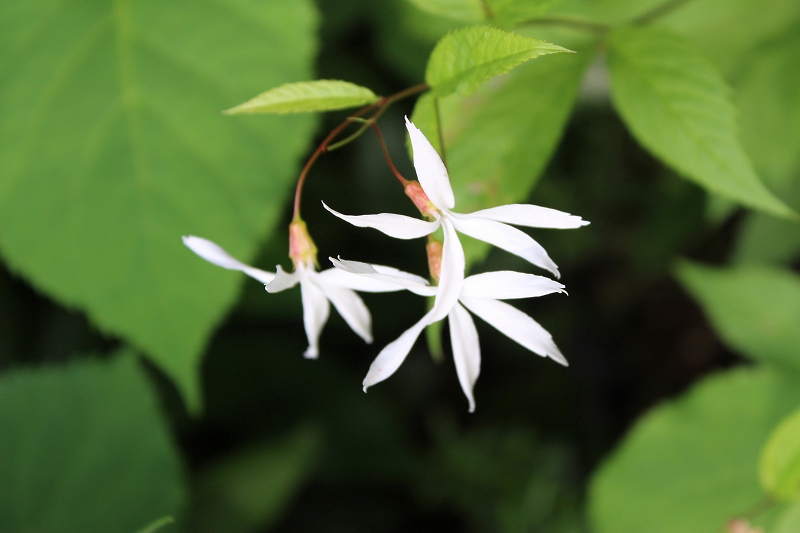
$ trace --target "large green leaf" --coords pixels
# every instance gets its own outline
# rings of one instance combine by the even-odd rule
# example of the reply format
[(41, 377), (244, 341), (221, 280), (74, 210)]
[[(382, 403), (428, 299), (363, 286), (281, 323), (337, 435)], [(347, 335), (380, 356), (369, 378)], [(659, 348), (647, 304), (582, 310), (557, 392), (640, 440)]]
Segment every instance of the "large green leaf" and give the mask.
[(543, 55), (570, 51), (560, 46), (487, 26), (473, 26), (453, 31), (444, 37), (436, 46), (431, 54), (426, 71), (426, 81), (440, 97), (456, 92), (467, 96), (486, 81), (493, 77), (506, 72), (526, 61)]
[(466, 22), (478, 22), (484, 20), (486, 16), (486, 11), (482, 0), (406, 0), (421, 10), (431, 14), (450, 19)]
[(791, 500), (800, 494), (800, 409), (781, 422), (769, 438), (761, 454), (759, 473), (762, 485), (772, 496), (782, 500)]
[(194, 481), (194, 496), (188, 519), (188, 530), (194, 533), (214, 533), (224, 531), (228, 533), (248, 533), (267, 526), (276, 520), (309, 472), (317, 454), (319, 436), (316, 431), (304, 427), (277, 443), (259, 443), (234, 453), (203, 469)]
[(783, 511), (776, 524), (774, 529), (769, 532), (772, 533), (795, 533), (800, 530), (800, 502), (796, 502)]
[(710, 319), (715, 329), (728, 344), (748, 357), (800, 371), (800, 281), (800, 277), (790, 271), (764, 266), (744, 266), (725, 269), (708, 267), (685, 262), (677, 270), (677, 275), (687, 289), (700, 303)]
[(338, 80), (315, 80), (315, 81), (291, 83), (280, 86), (262, 93), (246, 102), (226, 111), (227, 114), (275, 113), (279, 114), (338, 110), (365, 105), (375, 102), (379, 98), (369, 89), (349, 82)]
[(0, 480), (0, 530), (5, 532), (78, 533), (97, 531), (112, 533), (132, 533), (159, 516), (180, 514), (185, 499), (180, 460), (160, 413), (155, 396), (136, 358), (131, 353), (122, 353), (107, 361), (84, 360), (72, 363), (68, 367), (14, 371), (0, 378)]
[[(554, 151), (571, 113), (586, 66), (592, 58), (592, 51), (588, 48), (577, 54), (561, 54), (528, 64), (511, 74), (504, 84), (495, 88), (489, 87), (469, 101), (462, 101), (458, 107), (443, 107), (447, 164), (456, 199), (457, 210), (465, 213), (504, 204), (525, 202)], [(471, 239), (464, 241), (467, 260), (471, 263), (482, 259), (490, 248), (485, 242)]]
[(792, 27), (796, 27), (800, 18), (800, 3), (795, 0), (770, 0), (768, 5), (761, 0), (692, 0), (666, 14), (658, 23), (688, 37), (727, 75), (732, 79), (737, 76), (744, 54), (753, 51), (759, 51), (764, 44)]
[(313, 53), (314, 12), (309, 1), (263, 0), (136, 0), (112, 2), (37, 0), (0, 1), (0, 186), (0, 252), (11, 267), (53, 298), (84, 310), (101, 329), (128, 337), (176, 381), (193, 408), (200, 406), (196, 367), (207, 337), (235, 298), (240, 276), (209, 266), (181, 245), (180, 235), (193, 233), (217, 241), (242, 260), (248, 260), (276, 221), (313, 123), (311, 117), (224, 117), (220, 112), (272, 85), (309, 77)]
[(678, 400), (666, 403), (652, 410), (637, 423), (614, 453), (594, 476), (590, 490), (590, 514), (597, 533), (706, 533), (720, 531), (728, 519), (742, 515), (765, 498), (758, 481), (757, 465), (761, 447), (776, 423), (800, 404), (800, 389), (798, 383), (766, 367), (758, 368), (741, 368), (716, 375), (703, 381)]
[(766, 183), (779, 192), (784, 192), (790, 180), (800, 175), (800, 67), (800, 23), (796, 29), (785, 37), (758, 48), (745, 68), (740, 80), (736, 84), (736, 103), (739, 113), (743, 145), (753, 160), (755, 167)]
[(612, 78), (612, 93), (614, 104), (637, 139), (648, 149), (682, 174), (713, 192), (751, 207), (781, 216), (793, 216), (793, 211), (771, 193), (759, 180), (738, 140), (734, 109), (731, 103), (728, 87), (709, 61), (684, 39), (663, 29), (646, 27), (642, 28), (624, 28), (614, 31), (610, 37), (609, 65)]

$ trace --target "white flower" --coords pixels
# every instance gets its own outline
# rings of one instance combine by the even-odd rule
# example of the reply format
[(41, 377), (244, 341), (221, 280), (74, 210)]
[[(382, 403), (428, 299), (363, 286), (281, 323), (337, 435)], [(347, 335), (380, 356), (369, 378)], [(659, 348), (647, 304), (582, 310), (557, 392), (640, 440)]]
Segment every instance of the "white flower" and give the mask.
[(453, 355), (459, 382), (468, 400), (470, 413), (475, 407), (473, 388), (479, 374), (481, 358), (477, 331), (468, 310), (488, 323), (510, 338), (529, 350), (543, 357), (549, 357), (564, 366), (568, 364), (548, 332), (532, 318), (510, 305), (499, 300), (536, 297), (559, 292), (565, 292), (562, 284), (545, 277), (511, 271), (488, 272), (467, 277), (451, 290), (456, 291), (456, 299), (446, 301), (442, 298), (441, 287), (430, 286), (407, 273), (393, 274), (382, 272), (372, 264), (330, 258), (335, 266), (345, 272), (386, 283), (394, 283), (421, 296), (437, 296), (433, 308), (415, 324), (382, 350), (372, 364), (363, 382), (364, 389), (388, 378), (399, 368), (424, 328), (446, 316), (448, 317)]
[[(305, 328), (309, 345), (304, 354), (306, 358), (316, 359), (319, 354), (319, 336), (329, 316), (331, 302), (355, 333), (368, 343), (372, 342), (370, 313), (363, 301), (354, 291), (373, 292), (389, 292), (403, 289), (397, 284), (363, 277), (353, 276), (333, 268), (318, 273), (312, 259), (306, 253), (305, 262), (295, 262), (295, 272), (287, 273), (278, 266), (277, 273), (261, 270), (242, 263), (231, 256), (217, 244), (203, 238), (191, 236), (182, 237), (184, 244), (203, 259), (223, 268), (240, 271), (264, 284), (267, 291), (274, 293), (290, 288), (300, 283)], [(376, 270), (388, 275), (405, 277), (417, 283), (428, 284), (423, 278), (402, 272), (392, 268), (376, 265)]]
[[(442, 226), (445, 232), (445, 262), (447, 255), (447, 240), (455, 237), (455, 230), (498, 247), (519, 256), (559, 277), (558, 268), (541, 245), (525, 233), (507, 224), (531, 227), (569, 229), (589, 224), (578, 217), (557, 210), (526, 204), (510, 204), (482, 210), (468, 214), (460, 214), (452, 211), (455, 201), (447, 170), (437, 152), (421, 131), (406, 118), (406, 123), (412, 144), (414, 164), (419, 182), (409, 182), (406, 186), (406, 193), (414, 202), (423, 214), (433, 220), (423, 220), (396, 214), (382, 214), (351, 216), (339, 213), (325, 205), (326, 210), (356, 226), (373, 228), (395, 238), (406, 239), (418, 238), (432, 233)], [(443, 280), (454, 273), (442, 267)]]

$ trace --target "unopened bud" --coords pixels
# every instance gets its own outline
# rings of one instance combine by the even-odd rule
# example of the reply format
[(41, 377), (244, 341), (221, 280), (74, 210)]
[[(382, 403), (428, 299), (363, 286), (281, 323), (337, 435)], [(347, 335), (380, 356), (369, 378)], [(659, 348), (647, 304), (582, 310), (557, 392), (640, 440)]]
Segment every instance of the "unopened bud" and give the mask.
[(439, 211), (436, 207), (430, 200), (419, 182), (415, 180), (408, 182), (405, 186), (405, 194), (409, 197), (424, 216), (431, 216)]
[(438, 284), (440, 278), (441, 270), (443, 247), (443, 243), (429, 238), (429, 241), (426, 247), (431, 278)]
[(308, 265), (310, 261), (316, 264), (317, 258), (317, 249), (307, 230), (306, 223), (302, 220), (294, 220), (289, 227), (289, 255), (295, 265)]
[(759, 528), (752, 527), (748, 521), (743, 519), (732, 519), (727, 524), (727, 531), (731, 533), (763, 533), (763, 529)]

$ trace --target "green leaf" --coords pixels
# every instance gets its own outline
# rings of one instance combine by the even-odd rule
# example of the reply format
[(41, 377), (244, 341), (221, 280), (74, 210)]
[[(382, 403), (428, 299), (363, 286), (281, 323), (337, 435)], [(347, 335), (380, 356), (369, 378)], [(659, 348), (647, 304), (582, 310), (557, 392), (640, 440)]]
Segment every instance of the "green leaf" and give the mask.
[(257, 444), (229, 455), (200, 472), (194, 484), (194, 495), (188, 521), (188, 530), (197, 533), (213, 533), (223, 531), (230, 533), (245, 533), (266, 528), (277, 520), (308, 474), (318, 453), (319, 432), (306, 428), (298, 430), (278, 443)]
[(484, 20), (486, 13), (482, 0), (406, 0), (419, 9), (428, 13), (441, 17), (464, 22), (478, 22)]
[(138, 531), (137, 533), (154, 533), (162, 529), (167, 525), (174, 523), (174, 518), (171, 516), (165, 516), (153, 522), (144, 528)]
[(454, 92), (465, 95), (472, 93), (483, 83), (493, 77), (504, 73), (526, 61), (543, 55), (570, 51), (559, 46), (539, 40), (508, 32), (488, 26), (473, 26), (453, 31), (439, 41), (430, 56), (426, 71), (426, 81), (438, 96), (445, 96)]
[(672, 11), (656, 22), (687, 37), (728, 76), (733, 80), (741, 69), (743, 57), (750, 52), (761, 53), (764, 44), (797, 25), (800, 20), (800, 3), (795, 0), (770, 0), (768, 10), (761, 0), (693, 0)]
[[(437, 112), (436, 108), (438, 96), (431, 92), (426, 92), (417, 99), (412, 113), (411, 120), (423, 133), (440, 155), (442, 154), (440, 139), (440, 132), (436, 116)], [(413, 154), (410, 142), (410, 138), (406, 135), (407, 145), (409, 156), (413, 159)]]
[(721, 373), (703, 380), (678, 400), (667, 402), (651, 410), (636, 424), (613, 454), (594, 475), (590, 489), (589, 511), (596, 533), (704, 533), (720, 531), (728, 519), (742, 515), (763, 499), (757, 476), (757, 463), (761, 447), (775, 424), (800, 404), (800, 390), (797, 383), (766, 367), (758, 368), (741, 368)]
[(789, 271), (763, 266), (745, 266), (721, 269), (684, 262), (677, 268), (677, 276), (687, 289), (700, 303), (716, 330), (727, 343), (742, 354), (759, 361), (775, 364), (800, 372), (800, 277)]
[(612, 79), (612, 95), (615, 106), (637, 139), (649, 150), (685, 176), (711, 191), (750, 207), (783, 217), (796, 216), (794, 212), (768, 190), (759, 180), (738, 140), (734, 109), (730, 101), (728, 87), (712, 65), (684, 39), (663, 29), (646, 27), (642, 28), (624, 28), (614, 31), (610, 37), (609, 65)]
[(369, 89), (349, 82), (337, 80), (317, 80), (308, 82), (289, 83), (262, 93), (246, 102), (226, 111), (225, 114), (238, 114), (275, 113), (279, 114), (338, 110), (366, 105), (374, 102), (380, 99)]
[(152, 520), (152, 516), (175, 515), (181, 511), (185, 499), (180, 460), (161, 415), (155, 395), (135, 357), (129, 353), (121, 353), (109, 360), (81, 360), (62, 368), (44, 368), (11, 372), (0, 379), (0, 424), (3, 436), (0, 444), (0, 530), (69, 533), (100, 531), (112, 533), (131, 533)]
[(544, 14), (555, 4), (560, 0), (487, 0), (494, 16), (492, 21), (495, 25), (510, 26), (528, 21)]
[(743, 144), (754, 163), (755, 167), (766, 183), (779, 192), (785, 191), (790, 181), (800, 175), (800, 68), (800, 31), (796, 28), (792, 33), (767, 45), (758, 47), (736, 85), (736, 103), (739, 113)]
[(779, 517), (774, 529), (770, 530), (770, 533), (795, 533), (800, 530), (800, 502), (796, 502), (784, 510), (780, 517)]
[(800, 410), (798, 410), (784, 420), (780, 424), (772, 433), (762, 451), (759, 467), (759, 476), (763, 488), (774, 497), (780, 500), (791, 500), (800, 494)]
[[(589, 46), (579, 48), (579, 54), (562, 54), (526, 65), (518, 69), (500, 84), (489, 84), (470, 98), (451, 96), (441, 100), (441, 112), (444, 125), (445, 151), (449, 173), (454, 190), (457, 210), (466, 213), (498, 205), (526, 201), (558, 144), (574, 104), (586, 66), (593, 57)], [(414, 111), (415, 122), (438, 148), (438, 137), (429, 101), (420, 99)], [(480, 261), (490, 249), (485, 242), (465, 238), (463, 242), (468, 263)]]
[(242, 275), (225, 272), (199, 259), (182, 245), (180, 235), (193, 234), (214, 240), (246, 262), (277, 221), (313, 125), (312, 117), (225, 117), (218, 112), (270, 85), (309, 77), (314, 53), (315, 13), (309, 1), (261, 0), (90, 2), (76, 5), (50, 0), (9, 0), (0, 2), (0, 198), (0, 252), (11, 268), (53, 299), (84, 310), (101, 330), (128, 338), (176, 381), (192, 409), (199, 408), (198, 362), (207, 338), (236, 298)]
[(759, 213), (751, 213), (743, 223), (740, 230), (732, 260), (735, 263), (787, 264), (800, 255), (800, 226), (795, 222), (775, 218)]

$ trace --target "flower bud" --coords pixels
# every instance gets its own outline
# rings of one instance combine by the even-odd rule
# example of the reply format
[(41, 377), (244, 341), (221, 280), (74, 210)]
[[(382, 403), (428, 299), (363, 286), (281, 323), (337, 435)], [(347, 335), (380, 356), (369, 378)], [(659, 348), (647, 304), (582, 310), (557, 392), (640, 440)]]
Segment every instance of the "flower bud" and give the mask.
[(407, 196), (413, 201), (416, 206), (424, 216), (433, 216), (434, 213), (438, 213), (438, 209), (430, 200), (419, 182), (415, 180), (407, 182), (404, 188)]
[(296, 267), (299, 265), (307, 266), (311, 261), (316, 265), (317, 259), (317, 249), (307, 230), (306, 223), (302, 220), (294, 220), (289, 227), (289, 255)]
[(426, 246), (430, 275), (437, 285), (440, 278), (442, 259), (443, 247), (443, 243), (436, 240), (430, 239)]

